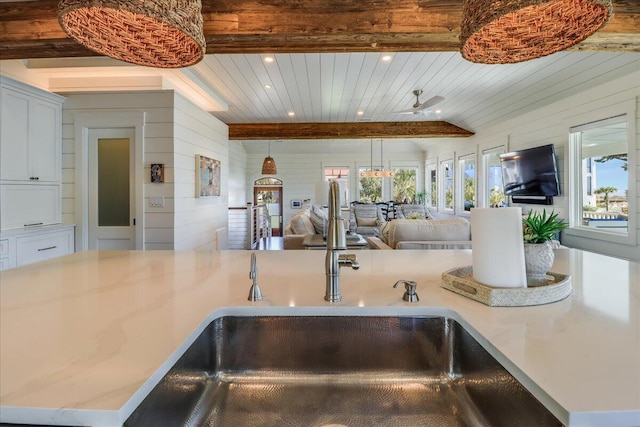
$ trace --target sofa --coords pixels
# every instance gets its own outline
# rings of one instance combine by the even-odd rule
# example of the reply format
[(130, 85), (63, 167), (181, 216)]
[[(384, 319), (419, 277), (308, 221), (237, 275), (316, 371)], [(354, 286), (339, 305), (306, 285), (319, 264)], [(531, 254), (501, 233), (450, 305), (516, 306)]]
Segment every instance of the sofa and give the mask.
[(324, 214), (321, 208), (312, 207), (311, 209), (302, 210), (293, 217), (284, 229), (283, 238), (284, 236), (284, 249), (305, 249), (302, 243), (306, 235), (311, 234), (322, 234), (323, 230)]
[(446, 219), (395, 219), (383, 224), (379, 238), (374, 236), (366, 237), (371, 249), (471, 249), (471, 224), (467, 219), (457, 217)]

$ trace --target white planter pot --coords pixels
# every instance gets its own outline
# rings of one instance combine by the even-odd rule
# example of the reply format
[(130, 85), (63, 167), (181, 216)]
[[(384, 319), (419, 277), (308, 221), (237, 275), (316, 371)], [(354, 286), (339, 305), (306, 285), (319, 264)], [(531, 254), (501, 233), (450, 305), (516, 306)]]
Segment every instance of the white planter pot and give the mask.
[(527, 281), (530, 284), (534, 284), (542, 282), (546, 285), (547, 281), (546, 274), (550, 269), (554, 261), (554, 255), (552, 243), (548, 241), (547, 242), (538, 244), (524, 244), (525, 262)]

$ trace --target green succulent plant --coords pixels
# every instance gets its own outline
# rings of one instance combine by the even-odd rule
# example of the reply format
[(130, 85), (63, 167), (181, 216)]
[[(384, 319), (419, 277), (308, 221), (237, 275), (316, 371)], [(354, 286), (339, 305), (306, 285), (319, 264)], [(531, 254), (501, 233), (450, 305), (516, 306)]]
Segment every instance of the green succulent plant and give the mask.
[(525, 243), (543, 243), (547, 241), (551, 241), (559, 232), (567, 228), (568, 224), (561, 219), (558, 218), (558, 214), (553, 212), (547, 216), (546, 209), (541, 212), (530, 211), (525, 219), (523, 219), (523, 238)]

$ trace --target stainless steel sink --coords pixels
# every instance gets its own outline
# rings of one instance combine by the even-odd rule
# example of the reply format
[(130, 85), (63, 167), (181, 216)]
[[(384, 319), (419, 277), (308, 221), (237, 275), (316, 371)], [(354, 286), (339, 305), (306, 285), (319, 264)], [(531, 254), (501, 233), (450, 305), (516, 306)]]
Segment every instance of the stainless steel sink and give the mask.
[(562, 426), (560, 422), (488, 353), (454, 320), (442, 317), (363, 317), (351, 316), (329, 317), (300, 316), (296, 317), (243, 317), (227, 316), (214, 320), (127, 420), (124, 426), (368, 426)]

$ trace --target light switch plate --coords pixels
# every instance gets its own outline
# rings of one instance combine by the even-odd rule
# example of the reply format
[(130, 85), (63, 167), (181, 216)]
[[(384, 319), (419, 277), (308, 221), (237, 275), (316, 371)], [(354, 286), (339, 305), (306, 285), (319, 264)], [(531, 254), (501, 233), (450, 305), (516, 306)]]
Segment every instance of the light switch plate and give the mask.
[(154, 197), (149, 197), (149, 206), (152, 207), (164, 207), (164, 196), (158, 196)]

